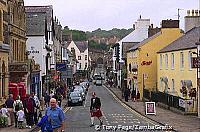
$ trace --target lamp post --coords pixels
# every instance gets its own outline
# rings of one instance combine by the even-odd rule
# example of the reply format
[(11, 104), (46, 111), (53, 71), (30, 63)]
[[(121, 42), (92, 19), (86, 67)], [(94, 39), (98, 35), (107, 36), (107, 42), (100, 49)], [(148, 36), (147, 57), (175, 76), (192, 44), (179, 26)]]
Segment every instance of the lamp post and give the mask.
[[(198, 65), (197, 72), (197, 99), (198, 103), (197, 101), (198, 107), (197, 106), (198, 111), (197, 109), (198, 114), (198, 118), (200, 118), (200, 91), (199, 80), (198, 82), (200, 75), (199, 70), (200, 72), (200, 68)], [(197, 59), (199, 57), (200, 53), (200, 42), (198, 42), (194, 44), (198, 45), (197, 46)]]

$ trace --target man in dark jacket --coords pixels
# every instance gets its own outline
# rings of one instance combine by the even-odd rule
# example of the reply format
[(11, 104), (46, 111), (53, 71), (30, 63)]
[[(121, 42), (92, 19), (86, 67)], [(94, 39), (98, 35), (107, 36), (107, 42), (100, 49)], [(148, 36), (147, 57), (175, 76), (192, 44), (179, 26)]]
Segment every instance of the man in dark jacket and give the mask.
[(11, 121), (11, 125), (13, 125), (15, 120), (15, 118), (13, 108), (14, 101), (13, 96), (14, 95), (10, 94), (8, 99), (7, 99), (5, 103), (7, 107), (8, 111), (10, 115), (9, 117)]
[(101, 107), (101, 103), (100, 98), (96, 97), (96, 93), (94, 92), (93, 92), (91, 100), (90, 110), (91, 116), (91, 123), (90, 127), (94, 126), (94, 117), (97, 117), (99, 119), (100, 123), (100, 125), (103, 125), (103, 122), (101, 118), (102, 117), (102, 113), (100, 109)]

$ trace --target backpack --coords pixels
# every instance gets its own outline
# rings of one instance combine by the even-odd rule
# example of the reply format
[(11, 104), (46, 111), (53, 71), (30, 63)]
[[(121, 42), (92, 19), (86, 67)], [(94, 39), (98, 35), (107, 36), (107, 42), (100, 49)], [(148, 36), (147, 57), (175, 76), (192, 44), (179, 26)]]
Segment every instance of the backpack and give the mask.
[(15, 111), (19, 111), (21, 106), (21, 102), (16, 101), (15, 110)]
[(41, 127), (41, 131), (44, 132), (53, 132), (53, 129), (51, 124), (48, 120), (48, 117), (46, 113), (41, 119), (37, 125), (39, 127)]

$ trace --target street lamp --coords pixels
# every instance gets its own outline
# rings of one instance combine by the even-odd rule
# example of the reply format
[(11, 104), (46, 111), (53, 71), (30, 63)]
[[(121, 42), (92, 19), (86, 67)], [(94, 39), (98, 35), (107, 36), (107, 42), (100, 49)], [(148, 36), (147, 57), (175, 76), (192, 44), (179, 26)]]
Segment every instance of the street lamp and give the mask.
[[(198, 107), (197, 113), (198, 111), (198, 118), (200, 118), (200, 87), (198, 81), (199, 83), (199, 78), (198, 78), (200, 75), (199, 70), (200, 72), (200, 68), (198, 66), (197, 71), (197, 97), (198, 105), (197, 109)], [(200, 53), (200, 41), (194, 44), (198, 45), (197, 46), (197, 59), (199, 57)]]

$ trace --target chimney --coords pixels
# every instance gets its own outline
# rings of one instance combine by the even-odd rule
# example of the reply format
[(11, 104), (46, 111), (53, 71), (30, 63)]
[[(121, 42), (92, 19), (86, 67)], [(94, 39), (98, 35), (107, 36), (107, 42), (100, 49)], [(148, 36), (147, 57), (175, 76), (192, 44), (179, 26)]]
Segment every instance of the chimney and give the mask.
[(194, 16), (194, 10), (192, 10), (192, 16)]
[(198, 10), (195, 10), (195, 16), (196, 16), (200, 15), (198, 14)]
[(190, 10), (187, 10), (187, 16), (190, 16)]
[(179, 20), (175, 20), (169, 19), (171, 20), (162, 20), (161, 27), (164, 28), (179, 28)]

